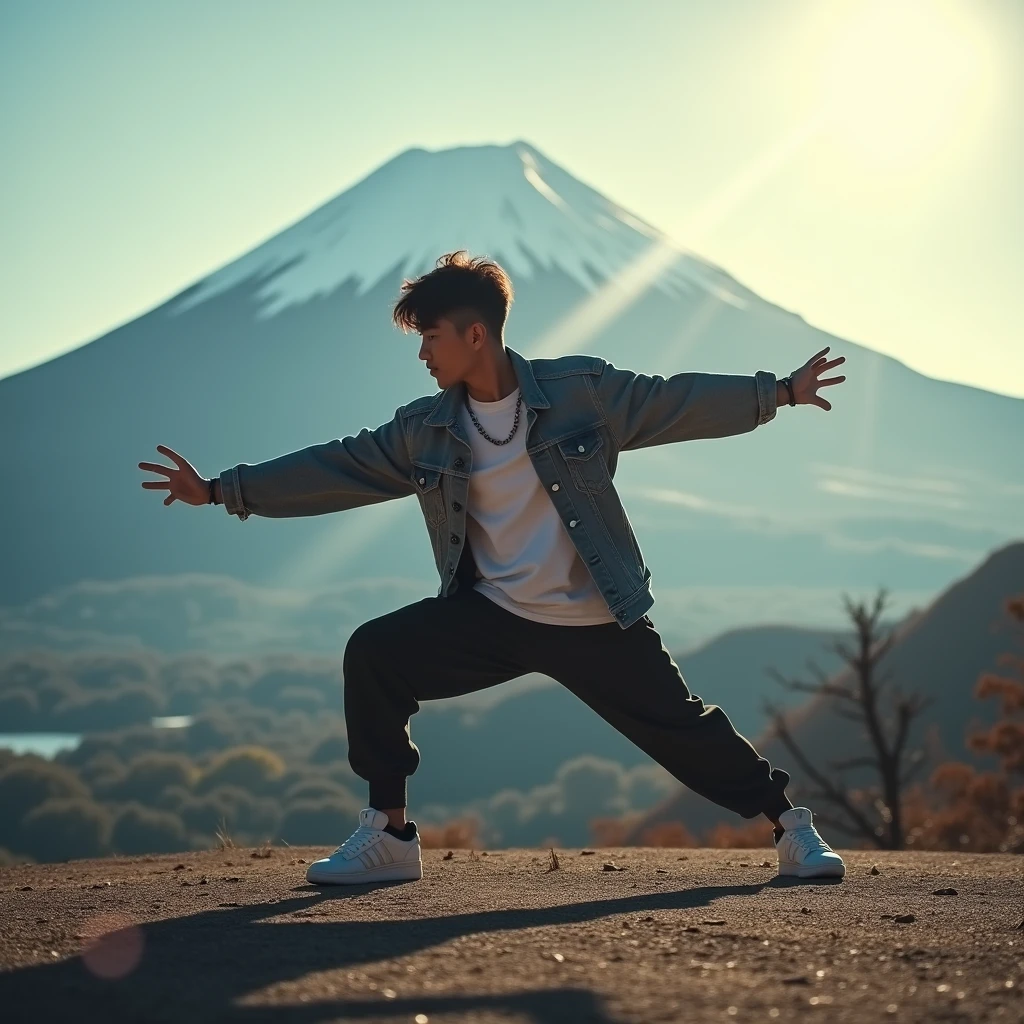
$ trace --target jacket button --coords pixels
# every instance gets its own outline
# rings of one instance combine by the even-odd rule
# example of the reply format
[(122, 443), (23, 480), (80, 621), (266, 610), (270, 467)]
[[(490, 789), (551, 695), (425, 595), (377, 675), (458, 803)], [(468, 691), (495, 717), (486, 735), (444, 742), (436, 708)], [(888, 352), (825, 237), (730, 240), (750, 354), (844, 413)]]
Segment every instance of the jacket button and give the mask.
[(460, 511), (462, 507), (460, 503), (456, 501), (454, 501), (452, 506), (454, 511)]
[(558, 483), (554, 483), (551, 488), (554, 492), (559, 490), (559, 485)]
[(422, 485), (426, 484), (425, 483), (425, 478), (421, 477), (420, 479), (419, 477), (419, 483)]
[(448, 574), (451, 575), (454, 573), (454, 567), (450, 566), (448, 570)]
[(459, 542), (459, 536), (455, 534), (452, 534), (450, 539), (453, 544), (458, 544)]
[(583, 445), (579, 445), (581, 446), (578, 446), (578, 451), (582, 453), (583, 452), (585, 451), (585, 447)]
[(570, 520), (569, 525), (571, 527), (576, 527), (574, 526), (578, 524), (576, 520)]
[(455, 459), (454, 466), (456, 468), (462, 468), (464, 464), (464, 460), (460, 457)]

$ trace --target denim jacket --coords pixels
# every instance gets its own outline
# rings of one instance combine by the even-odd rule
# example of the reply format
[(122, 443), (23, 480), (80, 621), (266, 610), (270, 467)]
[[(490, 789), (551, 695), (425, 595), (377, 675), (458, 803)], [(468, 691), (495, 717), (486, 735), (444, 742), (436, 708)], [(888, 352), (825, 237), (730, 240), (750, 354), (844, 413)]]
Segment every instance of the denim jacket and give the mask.
[[(747, 375), (680, 372), (667, 378), (620, 368), (600, 357), (574, 354), (555, 358), (528, 359), (506, 345), (525, 407), (527, 453), (567, 532), (622, 629), (628, 628), (652, 606), (651, 576), (613, 482), (619, 452), (669, 443), (747, 433), (776, 415), (776, 377), (766, 370)], [(225, 510), (244, 521), (250, 515), (277, 518), (321, 515), (415, 494), (421, 508), (441, 582), (437, 597), (450, 596), (476, 580), (476, 566), (465, 534), (472, 454), (456, 413), (465, 398), (465, 385), (461, 382), (400, 407), (390, 421), (354, 435), (316, 444), (255, 465), (239, 464), (220, 473)]]

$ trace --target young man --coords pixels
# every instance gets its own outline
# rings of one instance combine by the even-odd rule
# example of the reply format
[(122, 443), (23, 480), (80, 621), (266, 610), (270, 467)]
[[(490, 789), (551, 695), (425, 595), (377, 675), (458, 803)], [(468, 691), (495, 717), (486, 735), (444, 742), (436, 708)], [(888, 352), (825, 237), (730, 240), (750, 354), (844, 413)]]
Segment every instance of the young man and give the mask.
[(827, 347), (782, 381), (766, 370), (751, 376), (682, 372), (665, 379), (619, 368), (599, 357), (580, 355), (530, 360), (504, 345), (503, 331), (514, 290), (505, 271), (495, 263), (460, 251), (441, 258), (433, 271), (403, 285), (392, 315), (397, 326), (421, 334), (420, 354), (442, 391), (401, 406), (385, 424), (254, 465), (239, 464), (208, 480), (168, 447), (157, 446), (178, 468), (139, 463), (170, 478), (141, 486), (171, 491), (165, 502), (220, 503), (238, 519), (319, 515), (415, 494), (422, 509), (441, 582), (438, 594), (359, 625), (348, 640), (343, 657), (345, 711), (351, 768), (369, 784), (369, 798), (354, 832), (335, 852), (309, 866), (307, 880), (319, 884), (421, 878), (422, 868), (416, 822), (406, 820), (407, 779), (418, 767), (420, 752), (410, 738), (409, 721), (421, 702), (471, 692), (536, 671), (563, 684), (691, 789), (747, 818), (763, 814), (773, 823), (781, 875), (843, 877), (844, 862), (816, 832), (809, 808), (793, 806), (784, 792), (790, 775), (771, 766), (733, 727), (724, 710), (691, 694), (646, 611), (653, 605), (649, 572), (612, 482), (619, 452), (648, 446), (744, 433), (773, 419), (780, 404), (830, 406), (816, 391), (846, 378), (818, 379), (845, 358), (826, 361)]

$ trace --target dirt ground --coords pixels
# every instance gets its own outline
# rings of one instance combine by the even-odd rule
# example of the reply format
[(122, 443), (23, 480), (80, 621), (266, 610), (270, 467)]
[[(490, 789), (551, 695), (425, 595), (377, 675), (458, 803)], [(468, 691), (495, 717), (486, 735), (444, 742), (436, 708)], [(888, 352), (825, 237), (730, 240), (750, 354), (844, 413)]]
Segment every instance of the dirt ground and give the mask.
[(423, 880), (319, 889), (304, 882), (305, 864), (325, 851), (278, 847), (267, 857), (244, 849), (0, 868), (0, 1020), (13, 1021), (250, 1021), (256, 1024), (366, 1020), (412, 1024), (706, 1021), (1019, 1021), (1024, 1019), (1024, 859), (998, 855), (846, 852), (848, 875), (841, 883), (786, 883), (777, 879), (771, 850), (557, 849), (558, 869), (547, 850), (425, 851)]

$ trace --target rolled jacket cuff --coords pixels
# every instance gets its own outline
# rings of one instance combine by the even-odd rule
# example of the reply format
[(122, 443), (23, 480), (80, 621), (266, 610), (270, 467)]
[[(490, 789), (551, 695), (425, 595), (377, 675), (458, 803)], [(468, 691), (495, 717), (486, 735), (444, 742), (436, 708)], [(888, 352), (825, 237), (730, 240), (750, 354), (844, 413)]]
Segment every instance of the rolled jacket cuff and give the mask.
[(755, 381), (757, 390), (759, 410), (757, 425), (763, 425), (775, 417), (777, 410), (777, 378), (773, 372), (760, 370), (755, 373)]
[(245, 520), (250, 514), (243, 503), (238, 470), (237, 466), (224, 471), (220, 474), (221, 492), (225, 509), (228, 514), (236, 515), (241, 520)]

